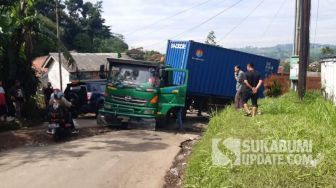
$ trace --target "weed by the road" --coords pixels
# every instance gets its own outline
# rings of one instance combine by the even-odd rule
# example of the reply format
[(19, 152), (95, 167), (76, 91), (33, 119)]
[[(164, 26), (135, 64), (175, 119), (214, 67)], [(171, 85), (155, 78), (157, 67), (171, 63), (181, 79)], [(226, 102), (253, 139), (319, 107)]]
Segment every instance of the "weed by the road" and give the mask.
[[(307, 93), (303, 102), (299, 101), (295, 93), (290, 93), (276, 99), (272, 98), (268, 98), (261, 101), (261, 107), (262, 115), (253, 118), (243, 117), (242, 113), (237, 111), (232, 106), (219, 113), (211, 119), (208, 130), (200, 141), (194, 148), (186, 170), (186, 178), (184, 182), (184, 187), (330, 187), (336, 187), (336, 181), (335, 175), (336, 169), (336, 147), (335, 143), (336, 133), (336, 110), (335, 106), (321, 97), (319, 93), (315, 92)], [(311, 167), (300, 165), (243, 165), (215, 166), (212, 162), (212, 138), (225, 138), (235, 138), (257, 140), (312, 140), (313, 144), (313, 156), (316, 157), (320, 152), (324, 157), (322, 162), (315, 167)]]

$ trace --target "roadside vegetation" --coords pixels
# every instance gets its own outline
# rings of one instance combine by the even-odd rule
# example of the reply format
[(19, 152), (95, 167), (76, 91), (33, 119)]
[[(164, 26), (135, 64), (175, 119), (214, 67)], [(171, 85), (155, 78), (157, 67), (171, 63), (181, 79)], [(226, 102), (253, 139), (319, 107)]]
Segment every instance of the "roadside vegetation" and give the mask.
[[(244, 117), (242, 113), (237, 111), (230, 107), (216, 114), (211, 120), (209, 127), (200, 141), (196, 145), (189, 160), (186, 171), (186, 177), (184, 181), (184, 187), (336, 187), (336, 181), (335, 177), (336, 167), (336, 147), (335, 143), (336, 133), (336, 110), (335, 106), (327, 101), (317, 92), (308, 92), (303, 102), (299, 101), (295, 93), (288, 93), (281, 97), (277, 98), (267, 98), (261, 101), (260, 108), (263, 114), (254, 118)], [(224, 166), (214, 166), (212, 163), (212, 138), (219, 138), (224, 139), (231, 138), (258, 140), (301, 140), (307, 139), (313, 141), (313, 156), (316, 157), (318, 153), (323, 154), (323, 161), (315, 167), (300, 166), (294, 165), (264, 165), (236, 166), (232, 165)], [(224, 149), (220, 148), (222, 150), (226, 153)]]

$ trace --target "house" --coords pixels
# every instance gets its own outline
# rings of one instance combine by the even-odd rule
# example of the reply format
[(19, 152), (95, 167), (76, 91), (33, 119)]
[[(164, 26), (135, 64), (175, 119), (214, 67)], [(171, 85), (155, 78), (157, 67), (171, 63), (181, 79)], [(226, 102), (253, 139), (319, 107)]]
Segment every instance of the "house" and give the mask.
[[(106, 65), (107, 61), (107, 58), (118, 58), (118, 53), (84, 53), (70, 52), (71, 55), (75, 62), (74, 64), (70, 65), (68, 60), (62, 55), (61, 60), (62, 58), (62, 81), (63, 91), (66, 87), (67, 83), (74, 80), (82, 80), (95, 79), (99, 79), (99, 71), (101, 65)], [(44, 62), (42, 67), (48, 70), (47, 73), (48, 80), (54, 88), (60, 88), (59, 60), (58, 53), (50, 53), (48, 57)], [(126, 59), (131, 59), (125, 54), (121, 54), (121, 58)]]

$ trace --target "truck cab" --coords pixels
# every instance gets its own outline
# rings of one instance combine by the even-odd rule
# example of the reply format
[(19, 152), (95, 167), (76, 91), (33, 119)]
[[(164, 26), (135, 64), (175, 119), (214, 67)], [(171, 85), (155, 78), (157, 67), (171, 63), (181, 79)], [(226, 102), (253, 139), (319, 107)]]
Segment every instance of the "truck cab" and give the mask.
[(107, 84), (105, 92), (105, 98), (104, 107), (100, 109), (97, 119), (98, 124), (107, 125), (111, 125), (117, 122), (122, 122), (127, 123), (130, 119), (153, 118), (158, 122), (170, 115), (171, 112), (179, 108), (183, 108), (185, 104), (188, 75), (188, 71), (184, 69), (175, 69), (156, 62), (148, 62), (144, 61), (108, 58), (108, 67)]

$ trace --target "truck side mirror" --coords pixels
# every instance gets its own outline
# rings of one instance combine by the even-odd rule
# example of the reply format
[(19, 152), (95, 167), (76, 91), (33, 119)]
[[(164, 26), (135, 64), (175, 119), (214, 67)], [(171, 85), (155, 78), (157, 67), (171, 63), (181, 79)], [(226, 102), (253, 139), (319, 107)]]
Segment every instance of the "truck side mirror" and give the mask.
[(105, 69), (105, 65), (100, 65), (99, 75), (100, 79), (106, 79)]

